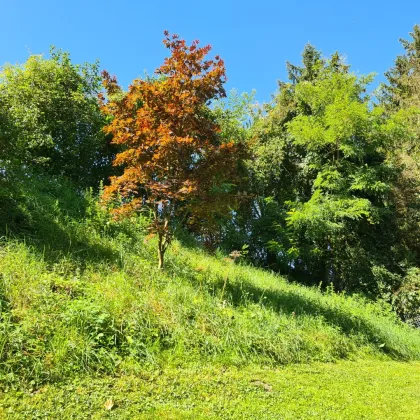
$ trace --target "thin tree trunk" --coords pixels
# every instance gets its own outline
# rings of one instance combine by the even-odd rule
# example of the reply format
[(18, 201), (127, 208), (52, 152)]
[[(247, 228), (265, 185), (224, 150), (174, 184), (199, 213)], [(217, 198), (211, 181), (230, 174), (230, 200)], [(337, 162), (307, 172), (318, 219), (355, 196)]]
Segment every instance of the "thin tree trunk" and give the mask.
[(164, 263), (164, 252), (163, 250), (159, 248), (158, 251), (158, 269), (163, 269)]
[(165, 250), (163, 242), (163, 237), (160, 233), (159, 235), (158, 244), (158, 267), (159, 269), (163, 269), (164, 263), (164, 256)]

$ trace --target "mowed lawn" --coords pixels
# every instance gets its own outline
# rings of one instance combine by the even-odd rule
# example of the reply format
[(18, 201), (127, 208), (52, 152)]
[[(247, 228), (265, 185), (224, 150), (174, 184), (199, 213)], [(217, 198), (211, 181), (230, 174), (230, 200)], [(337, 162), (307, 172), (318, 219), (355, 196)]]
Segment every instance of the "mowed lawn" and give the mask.
[(9, 391), (2, 394), (0, 409), (1, 417), (7, 419), (104, 419), (108, 418), (125, 419), (302, 419), (310, 418), (325, 419), (420, 419), (420, 363), (410, 363), (386, 361), (344, 361), (330, 364), (293, 365), (277, 369), (250, 367), (242, 369), (230, 368), (200, 367), (143, 372), (133, 375), (114, 377), (85, 377), (79, 381), (58, 385), (50, 385), (24, 392)]

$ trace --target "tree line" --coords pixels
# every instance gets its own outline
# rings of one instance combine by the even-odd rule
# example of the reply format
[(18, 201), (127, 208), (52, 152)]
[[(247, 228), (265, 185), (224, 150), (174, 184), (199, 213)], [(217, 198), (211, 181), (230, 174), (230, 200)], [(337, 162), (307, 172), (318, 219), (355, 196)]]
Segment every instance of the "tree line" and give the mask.
[(194, 42), (190, 45), (176, 35), (165, 32), (164, 44), (169, 54), (153, 75), (134, 80), (127, 90), (120, 87), (115, 76), (100, 70), (99, 63), (74, 65), (68, 53), (53, 48), (49, 58), (33, 54), (23, 65), (4, 65), (0, 73), (0, 204), (5, 212), (17, 178), (41, 174), (68, 179), (82, 193), (87, 187), (101, 188), (99, 200), (117, 220), (141, 214), (149, 220), (149, 234), (156, 237), (159, 268), (164, 267), (164, 255), (174, 235), (188, 234), (210, 250), (234, 251), (251, 263), (280, 273), (307, 284), (321, 284), (335, 289), (387, 300), (404, 319), (413, 319), (420, 314), (420, 26), (415, 26), (408, 40), (401, 40), (404, 50), (386, 74), (386, 82), (372, 91), (373, 75), (357, 76), (338, 52), (327, 58), (312, 45), (305, 46), (300, 64), (287, 63), (288, 80), (280, 82), (271, 102), (262, 105), (254, 103), (253, 94), (226, 93), (224, 87), (226, 79), (224, 61), (218, 56), (210, 57), (211, 47)]

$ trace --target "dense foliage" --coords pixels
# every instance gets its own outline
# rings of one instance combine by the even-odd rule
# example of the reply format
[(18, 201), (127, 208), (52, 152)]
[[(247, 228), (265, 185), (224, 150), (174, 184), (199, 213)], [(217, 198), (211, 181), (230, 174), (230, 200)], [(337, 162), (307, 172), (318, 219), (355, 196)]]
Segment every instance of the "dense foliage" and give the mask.
[(5, 65), (0, 72), (0, 167), (12, 169), (17, 167), (46, 172), (52, 175), (61, 175), (70, 179), (82, 188), (98, 185), (100, 180), (105, 179), (110, 175), (110, 164), (113, 154), (113, 150), (106, 138), (103, 128), (106, 119), (101, 112), (97, 97), (101, 89), (101, 80), (98, 63), (79, 65), (72, 65), (69, 54), (52, 48), (51, 57), (47, 59), (39, 55), (33, 55), (22, 65)]
[[(419, 108), (415, 103), (418, 57), (416, 52), (418, 30), (416, 26), (413, 43), (403, 42), (408, 54), (397, 59), (396, 68), (400, 69), (402, 62), (413, 69), (404, 71), (391, 69), (389, 86), (383, 87), (379, 101), (365, 93), (374, 76), (356, 77), (337, 53), (327, 60), (311, 44), (304, 48), (301, 67), (288, 63), (289, 82), (279, 82), (279, 89), (272, 102), (259, 112), (250, 114), (254, 122), (249, 131), (249, 142), (252, 158), (248, 163), (248, 188), (253, 198), (245, 204), (225, 231), (224, 246), (239, 248), (246, 243), (249, 258), (256, 263), (284, 273), (308, 283), (333, 284), (336, 289), (363, 293), (373, 297), (380, 297), (392, 302), (402, 316), (414, 319), (419, 313), (419, 287), (417, 270), (420, 260), (418, 243), (420, 224), (419, 178), (417, 153)], [(405, 103), (397, 102), (398, 83), (414, 87), (404, 90)]]

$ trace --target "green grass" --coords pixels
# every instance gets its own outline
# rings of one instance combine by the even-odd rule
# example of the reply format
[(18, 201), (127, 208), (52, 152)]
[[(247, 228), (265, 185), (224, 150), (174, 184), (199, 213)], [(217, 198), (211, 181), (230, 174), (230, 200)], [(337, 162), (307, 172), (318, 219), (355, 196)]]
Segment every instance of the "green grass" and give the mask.
[(3, 418), (14, 419), (30, 418), (97, 419), (117, 418), (124, 419), (310, 419), (418, 419), (420, 404), (418, 397), (420, 378), (420, 363), (372, 362), (342, 362), (335, 364), (293, 365), (282, 368), (266, 369), (250, 366), (245, 369), (205, 367), (197, 368), (160, 370), (118, 377), (85, 378), (59, 385), (49, 385), (23, 392), (9, 392), (4, 394), (0, 406), (0, 414)]
[(11, 241), (3, 244), (0, 254), (2, 321), (0, 325), (0, 379), (8, 385), (53, 382), (70, 376), (96, 372), (110, 374), (129, 373), (147, 367), (184, 366), (196, 363), (210, 363), (222, 366), (241, 366), (256, 364), (273, 367), (293, 363), (328, 362), (344, 359), (375, 359), (420, 360), (420, 333), (397, 321), (393, 315), (376, 304), (334, 293), (324, 294), (317, 290), (289, 283), (279, 277), (266, 272), (208, 256), (203, 252), (185, 249), (178, 242), (173, 245), (166, 272), (161, 272), (154, 267), (154, 250), (139, 237), (125, 243), (118, 253), (119, 239), (100, 238), (104, 247), (108, 246), (117, 259), (89, 263), (64, 255), (52, 262), (28, 245)]
[[(387, 306), (363, 299), (301, 286), (269, 272), (234, 263), (221, 255), (211, 256), (193, 246), (188, 247), (175, 240), (169, 252), (165, 271), (157, 270), (154, 240), (145, 236), (143, 219), (138, 218), (119, 224), (112, 222), (90, 196), (78, 196), (64, 183), (31, 180), (16, 185), (12, 196), (0, 195), (0, 202), (11, 209), (0, 212), (9, 225), (0, 244), (0, 387), (3, 391), (3, 414), (9, 418), (12, 405), (17, 418), (71, 418), (72, 411), (104, 417), (103, 401), (109, 390), (117, 404), (108, 414), (142, 413), (177, 418), (184, 415), (235, 418), (247, 411), (259, 419), (263, 413), (291, 418), (310, 416), (311, 410), (334, 418), (334, 410), (346, 417), (366, 412), (369, 419), (380, 413), (411, 416), (419, 374), (419, 364), (407, 363), (420, 360), (420, 332), (400, 322)], [(405, 407), (397, 411), (394, 401), (404, 402)], [(367, 407), (368, 395), (376, 401), (372, 407)], [(231, 395), (222, 391), (224, 380)], [(399, 388), (392, 401), (392, 387)], [(273, 391), (264, 390), (267, 382)]]

